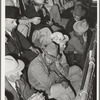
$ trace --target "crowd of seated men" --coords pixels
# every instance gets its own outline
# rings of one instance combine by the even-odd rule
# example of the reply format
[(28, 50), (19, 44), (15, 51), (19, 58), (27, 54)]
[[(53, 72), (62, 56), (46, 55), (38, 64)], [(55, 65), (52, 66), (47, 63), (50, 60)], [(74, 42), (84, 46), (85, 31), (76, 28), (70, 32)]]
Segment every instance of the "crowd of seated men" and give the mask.
[[(80, 88), (82, 80), (82, 71), (84, 67), (85, 57), (88, 44), (88, 32), (90, 28), (89, 24), (86, 18), (87, 11), (84, 7), (82, 1), (78, 0), (72, 0), (68, 1), (64, 0), (6, 0), (5, 9), (5, 99), (8, 100), (74, 100)], [(66, 15), (64, 18), (64, 12)]]

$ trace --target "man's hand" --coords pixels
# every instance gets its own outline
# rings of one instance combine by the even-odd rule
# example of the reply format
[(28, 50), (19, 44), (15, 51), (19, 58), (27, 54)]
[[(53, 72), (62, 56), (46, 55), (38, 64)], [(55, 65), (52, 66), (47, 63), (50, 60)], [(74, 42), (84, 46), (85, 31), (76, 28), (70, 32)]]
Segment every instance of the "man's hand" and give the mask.
[(69, 84), (68, 86), (68, 82), (64, 81), (62, 82), (61, 83), (62, 87), (66, 88), (64, 89), (68, 88)]
[(49, 22), (45, 22), (50, 26), (54, 25), (53, 24), (53, 22), (51, 21), (47, 21)]
[(41, 18), (39, 17), (35, 17), (31, 19), (31, 22), (36, 25), (40, 23), (41, 22)]
[(27, 99), (30, 100), (45, 100), (45, 98), (42, 93), (38, 93), (34, 94), (29, 98)]
[(38, 54), (40, 53), (39, 49), (35, 48), (31, 46), (29, 49), (30, 49), (34, 52)]

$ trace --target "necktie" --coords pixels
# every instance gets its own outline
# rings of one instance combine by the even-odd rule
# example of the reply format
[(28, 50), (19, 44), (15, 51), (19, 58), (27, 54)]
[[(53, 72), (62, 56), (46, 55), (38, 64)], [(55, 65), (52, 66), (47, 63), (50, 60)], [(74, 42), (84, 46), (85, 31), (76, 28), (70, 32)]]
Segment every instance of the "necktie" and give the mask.
[(23, 1), (24, 0), (19, 0), (20, 10), (22, 17), (24, 14), (25, 9), (26, 9), (24, 4)]
[(24, 100), (23, 99), (22, 95), (21, 90), (18, 86), (17, 82), (15, 82), (16, 86), (16, 89), (19, 96), (20, 100)]

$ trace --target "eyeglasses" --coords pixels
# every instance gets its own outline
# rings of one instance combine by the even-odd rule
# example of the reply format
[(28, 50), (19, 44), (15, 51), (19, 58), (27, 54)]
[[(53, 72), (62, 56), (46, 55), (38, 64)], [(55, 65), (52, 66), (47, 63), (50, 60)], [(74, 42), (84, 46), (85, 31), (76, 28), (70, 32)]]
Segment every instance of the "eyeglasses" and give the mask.
[(57, 56), (56, 58), (55, 56), (50, 54), (47, 52), (46, 53), (46, 57), (53, 61), (56, 61), (57, 60)]

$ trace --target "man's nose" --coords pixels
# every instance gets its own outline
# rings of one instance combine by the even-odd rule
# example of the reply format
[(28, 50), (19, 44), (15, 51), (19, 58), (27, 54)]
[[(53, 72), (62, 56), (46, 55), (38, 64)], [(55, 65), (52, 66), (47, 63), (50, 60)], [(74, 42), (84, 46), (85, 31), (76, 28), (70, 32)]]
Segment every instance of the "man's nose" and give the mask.
[(14, 26), (17, 26), (17, 24), (18, 23), (14, 22)]
[(22, 74), (22, 72), (19, 72), (19, 76), (23, 75)]

